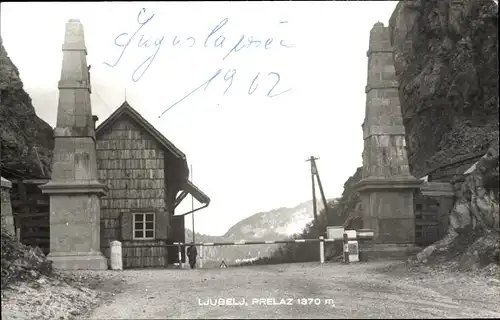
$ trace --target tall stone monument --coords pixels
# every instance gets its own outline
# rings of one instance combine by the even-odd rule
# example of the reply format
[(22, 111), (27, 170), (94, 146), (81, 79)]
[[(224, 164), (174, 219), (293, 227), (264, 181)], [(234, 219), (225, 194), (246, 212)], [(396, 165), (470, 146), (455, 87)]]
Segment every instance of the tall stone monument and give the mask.
[(107, 269), (107, 260), (100, 251), (100, 197), (107, 192), (106, 186), (98, 182), (96, 157), (94, 123), (92, 117), (90, 95), (91, 89), (88, 68), (86, 59), (87, 51), (85, 46), (83, 25), (77, 20), (72, 19), (66, 24), (65, 39), (62, 49), (63, 57), (61, 76), (59, 83), (59, 101), (56, 127), (54, 131), (54, 145), (51, 181), (41, 187), (42, 192), (50, 195), (50, 253), (47, 257), (52, 260), (54, 268), (67, 269)]
[(362, 201), (362, 208), (361, 219), (363, 228), (373, 229), (375, 236), (371, 244), (364, 248), (362, 255), (368, 259), (394, 257), (403, 257), (414, 252), (415, 246), (414, 192), (419, 188), (421, 181), (416, 179), (410, 174), (405, 146), (405, 131), (403, 125), (399, 98), (398, 83), (396, 79), (388, 28), (378, 21), (372, 29), (370, 35), (369, 49), (367, 53), (368, 59), (368, 78), (366, 90), (366, 113), (363, 125), (363, 135), (364, 143), (362, 180), (356, 185)]

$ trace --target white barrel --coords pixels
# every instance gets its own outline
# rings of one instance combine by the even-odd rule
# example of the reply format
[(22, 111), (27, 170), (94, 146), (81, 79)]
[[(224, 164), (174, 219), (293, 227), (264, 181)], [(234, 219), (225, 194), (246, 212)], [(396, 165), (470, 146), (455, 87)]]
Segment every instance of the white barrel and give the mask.
[(359, 262), (359, 244), (357, 240), (349, 240), (348, 243), (349, 262)]
[(111, 253), (110, 255), (111, 265), (111, 269), (114, 270), (123, 270), (122, 255), (122, 246), (121, 242), (117, 241), (112, 241), (110, 244), (110, 249)]

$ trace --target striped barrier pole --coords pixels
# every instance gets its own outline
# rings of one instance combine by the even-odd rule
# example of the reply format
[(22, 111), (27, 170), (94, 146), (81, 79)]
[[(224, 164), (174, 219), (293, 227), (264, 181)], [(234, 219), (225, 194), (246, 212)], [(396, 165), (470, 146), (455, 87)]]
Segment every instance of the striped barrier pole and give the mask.
[[(271, 244), (301, 243), (310, 242), (334, 242), (343, 239), (329, 239), (331, 238), (323, 239), (319, 238), (315, 239), (304, 239), (282, 240), (260, 241), (247, 241), (243, 240), (232, 242), (227, 242), (195, 243), (189, 245), (202, 246), (215, 246), (238, 245), (248, 245)], [(369, 229), (361, 229), (356, 231), (356, 237), (349, 236), (349, 240), (368, 240), (373, 239), (374, 235), (373, 231)], [(162, 247), (177, 246), (182, 246), (187, 244), (181, 242), (174, 242), (173, 244), (167, 245), (161, 245)], [(152, 245), (134, 245), (133, 248), (147, 248), (152, 247)], [(125, 244), (123, 247), (127, 247)]]
[[(198, 243), (192, 244), (198, 246), (216, 246), (239, 245), (250, 245), (273, 244), (301, 243), (312, 242), (334, 242), (340, 239), (323, 239), (319, 238), (317, 239), (305, 239), (283, 240), (259, 241), (246, 241), (244, 240), (232, 242), (212, 242)], [(368, 240), (373, 238), (373, 231), (368, 231), (364, 233), (359, 237), (349, 237), (349, 240)], [(181, 245), (185, 244), (180, 242), (175, 242), (171, 245), (162, 245), (164, 246)], [(146, 245), (143, 247), (151, 247)], [(136, 247), (142, 247), (140, 246), (133, 246)]]
[(369, 229), (360, 229), (356, 231), (356, 239), (359, 240), (370, 240), (374, 238), (374, 234), (373, 230)]
[[(243, 240), (232, 242), (222, 242), (200, 243), (196, 243), (192, 245), (200, 246), (202, 251), (204, 246), (216, 246), (239, 245), (250, 245), (273, 244), (301, 243), (312, 242), (320, 242), (320, 263), (324, 263), (324, 258), (325, 254), (324, 249), (324, 242), (333, 242), (341, 240), (337, 238), (333, 239), (325, 239), (322, 235), (317, 239), (304, 239), (282, 240), (260, 241), (247, 241)], [(347, 233), (344, 233), (342, 238), (343, 242), (344, 263), (347, 264), (349, 263), (349, 251), (348, 240), (370, 240), (374, 238), (374, 234), (373, 230), (369, 229), (360, 229), (356, 231), (354, 236)], [(185, 243), (178, 242), (174, 242), (173, 246), (174, 245), (179, 246), (179, 247)], [(179, 248), (179, 263), (181, 260), (181, 254)]]
[[(214, 246), (237, 245), (248, 245), (271, 244), (278, 244), (295, 243), (318, 242), (321, 240), (319, 239), (295, 239), (293, 240), (283, 240), (261, 241), (246, 241), (244, 240), (232, 242), (210, 242), (190, 244), (190, 245), (203, 246)], [(176, 242), (175, 241), (174, 245), (184, 245), (184, 243)], [(327, 240), (329, 242), (333, 242), (333, 239), (324, 239), (323, 241)]]

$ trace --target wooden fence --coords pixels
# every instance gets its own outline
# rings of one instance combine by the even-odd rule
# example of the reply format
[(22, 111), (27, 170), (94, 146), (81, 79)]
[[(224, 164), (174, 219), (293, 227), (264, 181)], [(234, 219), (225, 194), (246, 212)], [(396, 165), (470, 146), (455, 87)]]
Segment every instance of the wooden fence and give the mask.
[(50, 205), (49, 196), (42, 193), (38, 186), (46, 182), (45, 180), (14, 180), (11, 192), (11, 200), (16, 231), (18, 237), (21, 243), (28, 246), (39, 247), (45, 254), (49, 254), (50, 246)]
[(439, 200), (437, 199), (426, 197), (419, 196), (415, 198), (416, 202), (415, 211), (415, 243), (420, 246), (427, 246), (439, 240), (444, 232), (441, 230)]

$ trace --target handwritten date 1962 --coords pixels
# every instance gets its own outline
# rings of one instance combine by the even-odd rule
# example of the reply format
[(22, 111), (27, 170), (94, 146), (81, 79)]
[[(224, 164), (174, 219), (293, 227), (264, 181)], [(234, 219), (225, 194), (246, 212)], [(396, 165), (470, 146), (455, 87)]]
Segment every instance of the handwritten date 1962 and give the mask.
[[(209, 86), (223, 71), (223, 69), (219, 69), (215, 74), (202, 84), (190, 92), (182, 98), (173, 104), (160, 114), (159, 118), (160, 117), (172, 108), (202, 88), (205, 92)], [(275, 80), (274, 84), (268, 89), (267, 93), (267, 97), (272, 98), (283, 94), (292, 90), (291, 88), (286, 90), (280, 91), (276, 88), (281, 81), (281, 77), (279, 73), (273, 72), (269, 72), (267, 76), (269, 77), (273, 77)], [(226, 71), (223, 77), (224, 81), (228, 83), (227, 87), (223, 93), (225, 95), (229, 91), (233, 84), (234, 79), (237, 72), (236, 69), (230, 69)], [(248, 89), (248, 95), (252, 95), (257, 90), (259, 85), (258, 80), (260, 76), (260, 72), (258, 72), (251, 82)]]

